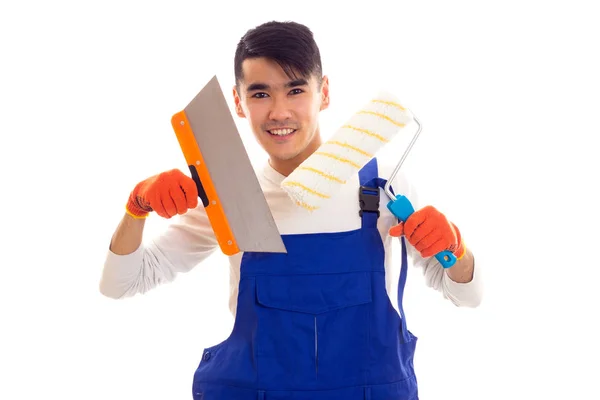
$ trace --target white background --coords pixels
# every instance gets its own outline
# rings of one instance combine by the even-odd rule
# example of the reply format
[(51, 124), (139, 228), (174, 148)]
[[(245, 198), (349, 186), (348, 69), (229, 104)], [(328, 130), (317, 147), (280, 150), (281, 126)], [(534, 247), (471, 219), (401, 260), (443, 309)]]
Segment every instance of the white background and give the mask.
[[(422, 399), (600, 399), (597, 381), (599, 352), (598, 337), (599, 220), (597, 208), (600, 69), (598, 12), (594, 1), (411, 1), (325, 2), (228, 2), (115, 0), (111, 1), (3, 1), (0, 10), (0, 158), (1, 168), (0, 399), (191, 399), (191, 380), (203, 348), (221, 341), (231, 330), (226, 260), (219, 254), (173, 283), (132, 299), (117, 301), (102, 297), (97, 288), (109, 239), (123, 213), (123, 204), (137, 181), (168, 168), (187, 168), (170, 125), (170, 116), (184, 107), (211, 76), (216, 73), (230, 99), (235, 45), (246, 30), (270, 19), (289, 19), (308, 24), (320, 44), (325, 72), (331, 79), (331, 108), (321, 115), (326, 137), (378, 89), (393, 90), (423, 123), (423, 132), (407, 163), (423, 196), (455, 221), (484, 268), (486, 289), (484, 302), (479, 309), (456, 309), (423, 284), (421, 276), (412, 269), (405, 297), (408, 324), (420, 339), (416, 361)], [(264, 156), (255, 146), (245, 120), (237, 121), (249, 151), (259, 163)], [(161, 230), (165, 222), (154, 216), (148, 221), (147, 238)], [(398, 157), (403, 148), (385, 150)]]

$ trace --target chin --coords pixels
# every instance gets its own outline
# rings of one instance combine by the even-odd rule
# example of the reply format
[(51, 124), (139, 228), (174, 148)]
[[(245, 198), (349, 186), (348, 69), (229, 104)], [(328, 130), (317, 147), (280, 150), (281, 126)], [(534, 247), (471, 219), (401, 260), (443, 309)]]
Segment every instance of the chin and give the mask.
[(284, 161), (288, 161), (293, 159), (299, 156), (302, 152), (302, 147), (297, 145), (293, 146), (287, 146), (284, 149), (283, 146), (271, 146), (267, 147), (267, 152), (273, 157), (279, 160)]
[(297, 152), (293, 152), (295, 153), (287, 153), (283, 154), (271, 153), (273, 157), (279, 160), (283, 161), (287, 161), (295, 159), (300, 154)]

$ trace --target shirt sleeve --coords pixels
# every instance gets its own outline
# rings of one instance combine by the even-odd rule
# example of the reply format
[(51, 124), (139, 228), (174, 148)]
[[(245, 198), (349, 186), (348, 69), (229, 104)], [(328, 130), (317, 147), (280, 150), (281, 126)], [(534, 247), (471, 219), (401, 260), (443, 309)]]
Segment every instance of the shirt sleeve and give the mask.
[(117, 255), (109, 249), (105, 260), (100, 283), (100, 292), (107, 297), (118, 299), (144, 293), (162, 284), (173, 281), (179, 273), (188, 272), (201, 262), (210, 256), (218, 248), (218, 244), (206, 213), (203, 207), (199, 206), (174, 219), (161, 234), (151, 239), (148, 243), (144, 243), (132, 253), (125, 255)]
[[(483, 282), (481, 274), (482, 265), (473, 249), (469, 248), (474, 257), (474, 268), (472, 280), (466, 283), (454, 282), (448, 275), (443, 267), (435, 257), (423, 258), (417, 250), (406, 241), (407, 248), (407, 254), (409, 258), (414, 266), (421, 269), (424, 275), (426, 285), (442, 293), (443, 297), (459, 307), (476, 307), (481, 303), (483, 292)], [(403, 188), (402, 194), (408, 198), (416, 210), (426, 206), (419, 197), (418, 192), (415, 186), (405, 174), (397, 174), (391, 185), (395, 188)], [(459, 226), (459, 222), (455, 222)]]
[(409, 243), (407, 246), (407, 253), (412, 260), (414, 265), (422, 269), (424, 276), (426, 285), (442, 293), (444, 297), (459, 307), (476, 307), (481, 303), (483, 288), (481, 274), (481, 267), (476, 256), (474, 256), (474, 268), (472, 280), (466, 283), (456, 282), (451, 279), (434, 256), (425, 260)]

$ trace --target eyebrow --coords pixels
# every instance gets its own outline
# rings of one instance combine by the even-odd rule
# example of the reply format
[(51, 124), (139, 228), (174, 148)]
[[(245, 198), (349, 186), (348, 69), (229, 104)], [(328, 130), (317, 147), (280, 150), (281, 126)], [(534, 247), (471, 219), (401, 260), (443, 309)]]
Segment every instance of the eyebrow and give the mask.
[[(253, 83), (248, 86), (247, 91), (249, 91), (266, 90), (270, 88), (270, 86), (266, 84), (262, 83)], [(308, 83), (306, 79), (299, 79), (291, 81), (287, 82), (285, 86), (286, 87), (295, 87), (307, 85)]]

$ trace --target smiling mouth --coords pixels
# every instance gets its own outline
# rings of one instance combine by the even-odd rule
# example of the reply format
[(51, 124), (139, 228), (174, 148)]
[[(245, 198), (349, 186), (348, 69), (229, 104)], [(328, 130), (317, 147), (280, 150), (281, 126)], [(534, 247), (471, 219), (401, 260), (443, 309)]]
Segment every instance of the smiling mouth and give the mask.
[(267, 130), (268, 133), (274, 136), (277, 136), (282, 137), (287, 136), (292, 134), (297, 131), (294, 129), (286, 128), (288, 129), (279, 129)]

